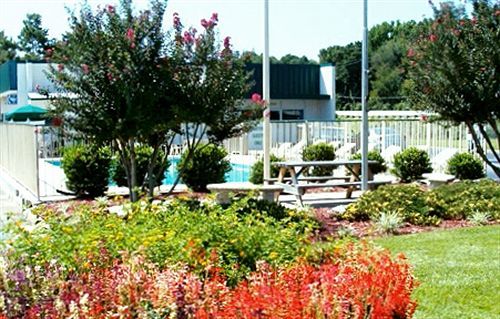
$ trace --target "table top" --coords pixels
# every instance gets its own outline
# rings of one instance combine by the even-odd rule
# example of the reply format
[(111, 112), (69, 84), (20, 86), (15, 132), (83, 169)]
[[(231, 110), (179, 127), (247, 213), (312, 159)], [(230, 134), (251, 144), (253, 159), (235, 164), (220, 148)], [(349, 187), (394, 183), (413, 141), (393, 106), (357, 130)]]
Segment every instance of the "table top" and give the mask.
[[(273, 162), (270, 164), (275, 166), (282, 167), (294, 167), (315, 166), (321, 166), (344, 165), (352, 165), (361, 164), (361, 160), (331, 160), (329, 161), (297, 161)], [(378, 163), (378, 161), (372, 160), (368, 160), (368, 164), (374, 164)]]

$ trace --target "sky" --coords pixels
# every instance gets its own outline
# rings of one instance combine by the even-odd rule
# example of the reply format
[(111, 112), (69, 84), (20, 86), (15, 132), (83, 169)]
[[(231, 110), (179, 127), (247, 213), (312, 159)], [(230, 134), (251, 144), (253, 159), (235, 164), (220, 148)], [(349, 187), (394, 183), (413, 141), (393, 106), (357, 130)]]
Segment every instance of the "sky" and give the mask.
[[(270, 55), (280, 57), (288, 53), (317, 60), (320, 49), (335, 45), (345, 45), (351, 42), (361, 40), (362, 34), (363, 0), (269, 0), (269, 9)], [(213, 12), (218, 12), (220, 37), (230, 36), (234, 49), (240, 51), (253, 50), (258, 53), (263, 52), (263, 22), (264, 0), (169, 0), (165, 20), (165, 28), (170, 28), (173, 13), (177, 11), (184, 26), (193, 26), (200, 29), (200, 19), (209, 18)], [(42, 26), (48, 30), (51, 37), (60, 38), (61, 34), (68, 29), (68, 14), (66, 8), (77, 10), (82, 2), (78, 0), (0, 0), (0, 28), (10, 37), (16, 40), (22, 27), (22, 22), (27, 13), (39, 13), (42, 17)], [(405, 21), (414, 20), (419, 21), (426, 17), (432, 17), (432, 10), (427, 0), (368, 0), (368, 23), (369, 27), (385, 21)], [(93, 7), (116, 4), (117, 0), (88, 0)], [(147, 9), (148, 0), (134, 0), (137, 9)], [(443, 1), (434, 1), (436, 4)]]

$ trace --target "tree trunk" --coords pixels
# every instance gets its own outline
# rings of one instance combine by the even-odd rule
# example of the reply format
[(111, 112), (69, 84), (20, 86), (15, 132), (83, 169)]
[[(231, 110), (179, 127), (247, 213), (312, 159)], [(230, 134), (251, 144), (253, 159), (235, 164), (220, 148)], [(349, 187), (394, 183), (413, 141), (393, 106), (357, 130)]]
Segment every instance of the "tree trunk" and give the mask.
[(138, 199), (138, 195), (137, 174), (136, 160), (135, 147), (135, 140), (134, 138), (130, 138), (128, 142), (129, 151), (130, 169), (130, 187), (129, 191), (130, 195), (130, 200), (135, 203)]
[(469, 121), (465, 122), (473, 138), (476, 148), (477, 151), (481, 158), (486, 162), (488, 166), (490, 166), (496, 175), (500, 178), (500, 167), (497, 166), (492, 163), (487, 157), (482, 147), (478, 137), (473, 127), (473, 124)]
[(480, 131), (482, 135), (486, 141), (489, 147), (497, 162), (500, 163), (500, 157), (497, 153), (489, 137), (482, 124), (478, 124), (479, 126)]

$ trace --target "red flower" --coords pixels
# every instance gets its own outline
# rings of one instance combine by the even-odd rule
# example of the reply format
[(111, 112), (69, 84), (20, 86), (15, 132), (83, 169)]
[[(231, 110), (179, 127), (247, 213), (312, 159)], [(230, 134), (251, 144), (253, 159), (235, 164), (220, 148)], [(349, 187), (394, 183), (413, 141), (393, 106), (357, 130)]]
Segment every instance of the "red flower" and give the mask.
[(228, 36), (224, 38), (224, 40), (223, 44), (225, 49), (229, 49), (230, 47), (230, 41), (231, 37)]
[(413, 48), (409, 48), (407, 52), (407, 57), (411, 58), (411, 57), (415, 56), (415, 52)]
[(46, 54), (47, 56), (51, 56), (53, 53), (53, 49), (49, 48), (47, 49), (46, 50)]
[(257, 93), (253, 93), (251, 97), (252, 102), (253, 102), (258, 105), (263, 106), (265, 106), (266, 101), (262, 99), (261, 95)]
[(106, 7), (106, 9), (109, 14), (113, 14), (115, 13), (115, 9), (113, 5), (109, 5), (109, 3)]
[(437, 40), (437, 36), (435, 34), (431, 34), (429, 37), (429, 39), (431, 42), (435, 42)]

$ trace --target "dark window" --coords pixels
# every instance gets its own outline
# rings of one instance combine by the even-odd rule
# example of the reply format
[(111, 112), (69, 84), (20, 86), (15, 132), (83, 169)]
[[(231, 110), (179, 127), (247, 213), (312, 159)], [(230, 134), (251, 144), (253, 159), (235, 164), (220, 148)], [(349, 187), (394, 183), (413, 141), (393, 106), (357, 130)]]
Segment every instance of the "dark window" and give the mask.
[(270, 118), (270, 120), (280, 120), (280, 111), (271, 111)]
[(282, 119), (285, 120), (303, 120), (304, 118), (304, 111), (302, 110), (283, 110), (282, 113)]

